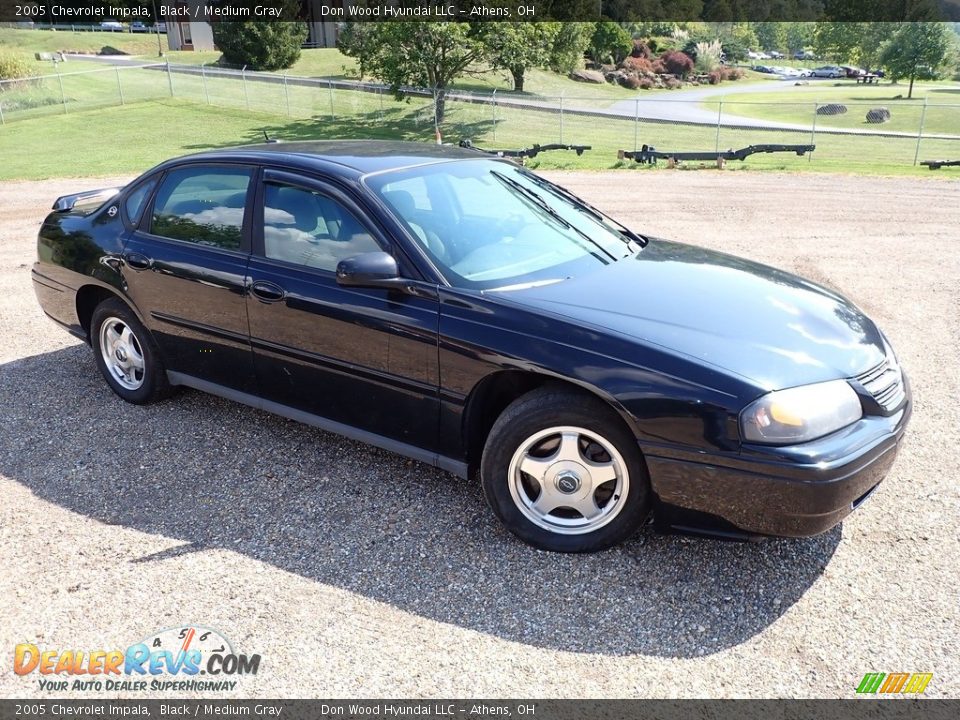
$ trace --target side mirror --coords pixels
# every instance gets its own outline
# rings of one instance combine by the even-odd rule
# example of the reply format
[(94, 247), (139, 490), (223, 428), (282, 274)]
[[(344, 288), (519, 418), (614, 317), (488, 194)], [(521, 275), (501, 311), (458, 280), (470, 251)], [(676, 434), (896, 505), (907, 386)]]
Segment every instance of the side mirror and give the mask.
[(336, 276), (338, 284), (344, 286), (402, 288), (407, 282), (400, 277), (397, 263), (393, 256), (384, 252), (371, 252), (357, 255), (347, 258), (339, 262), (336, 269)]

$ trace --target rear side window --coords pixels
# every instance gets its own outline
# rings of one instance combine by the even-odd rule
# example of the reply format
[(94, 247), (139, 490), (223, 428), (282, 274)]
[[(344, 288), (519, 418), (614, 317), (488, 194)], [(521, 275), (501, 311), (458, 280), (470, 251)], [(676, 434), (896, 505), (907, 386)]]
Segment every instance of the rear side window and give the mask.
[(151, 233), (164, 237), (231, 250), (240, 250), (247, 192), (252, 173), (250, 168), (204, 167), (188, 167), (169, 172), (158, 190), (152, 217)]
[(140, 185), (129, 194), (124, 203), (124, 210), (128, 220), (134, 225), (138, 223), (145, 201), (156, 183), (156, 178), (151, 178)]

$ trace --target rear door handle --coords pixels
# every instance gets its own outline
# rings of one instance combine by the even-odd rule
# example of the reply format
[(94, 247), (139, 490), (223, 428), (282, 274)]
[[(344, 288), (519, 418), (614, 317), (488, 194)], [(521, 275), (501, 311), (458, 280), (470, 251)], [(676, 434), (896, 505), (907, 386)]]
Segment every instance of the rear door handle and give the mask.
[(147, 256), (137, 252), (131, 252), (124, 255), (123, 258), (127, 265), (136, 270), (143, 270), (148, 269), (152, 266), (153, 260)]
[(269, 303), (280, 301), (285, 297), (285, 293), (284, 289), (274, 283), (266, 281), (257, 281), (252, 284), (251, 289), (252, 294), (256, 296), (261, 301)]

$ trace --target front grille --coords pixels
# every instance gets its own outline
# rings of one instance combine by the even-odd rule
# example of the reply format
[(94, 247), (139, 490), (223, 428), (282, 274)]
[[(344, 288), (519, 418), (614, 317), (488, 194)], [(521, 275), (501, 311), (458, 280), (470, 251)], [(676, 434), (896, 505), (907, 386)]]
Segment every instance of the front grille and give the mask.
[(902, 374), (899, 365), (888, 358), (874, 368), (860, 375), (856, 379), (861, 385), (876, 401), (885, 411), (891, 411), (899, 407), (905, 398), (905, 392)]

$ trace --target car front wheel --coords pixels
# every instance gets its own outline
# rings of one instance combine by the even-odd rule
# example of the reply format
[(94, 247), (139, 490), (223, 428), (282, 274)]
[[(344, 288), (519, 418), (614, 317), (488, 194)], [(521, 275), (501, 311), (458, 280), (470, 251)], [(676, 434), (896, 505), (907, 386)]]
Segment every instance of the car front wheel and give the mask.
[(522, 540), (541, 549), (562, 552), (593, 552), (618, 544), (634, 533), (649, 513), (650, 493), (643, 461), (634, 437), (613, 410), (595, 397), (560, 389), (542, 388), (519, 398), (502, 413), (489, 434), (481, 460), (481, 478), (486, 499), (501, 521)]
[(98, 367), (113, 391), (126, 401), (136, 404), (145, 404), (166, 396), (170, 390), (165, 371), (157, 349), (149, 333), (136, 316), (124, 303), (117, 299), (109, 299), (96, 306), (91, 319), (91, 341)]

